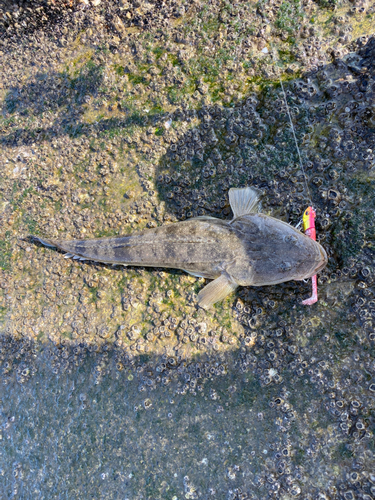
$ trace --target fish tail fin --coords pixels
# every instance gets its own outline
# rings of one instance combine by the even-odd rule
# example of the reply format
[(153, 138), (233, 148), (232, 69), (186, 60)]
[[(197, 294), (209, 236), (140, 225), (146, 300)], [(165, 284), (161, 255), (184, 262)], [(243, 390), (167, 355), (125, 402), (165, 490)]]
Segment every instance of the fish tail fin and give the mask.
[(58, 244), (55, 241), (44, 238), (43, 238), (36, 236), (31, 236), (31, 238), (35, 241), (37, 241), (43, 245), (47, 247), (54, 248), (58, 248)]

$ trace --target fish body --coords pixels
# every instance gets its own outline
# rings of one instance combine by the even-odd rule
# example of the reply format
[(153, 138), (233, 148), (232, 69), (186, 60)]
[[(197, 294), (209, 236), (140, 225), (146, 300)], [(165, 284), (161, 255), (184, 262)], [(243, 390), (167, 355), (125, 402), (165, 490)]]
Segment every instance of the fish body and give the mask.
[(284, 222), (256, 211), (258, 200), (258, 193), (251, 188), (233, 189), (229, 193), (230, 202), (235, 217), (230, 221), (204, 216), (147, 230), (128, 236), (83, 240), (65, 240), (52, 241), (38, 238), (42, 243), (59, 248), (75, 258), (113, 264), (140, 266), (174, 268), (183, 270), (195, 276), (213, 279), (198, 295), (199, 305), (207, 307), (220, 300), (240, 286), (261, 286), (275, 284), (291, 280), (301, 280), (311, 277), (327, 264), (327, 256), (322, 246), (290, 225)]

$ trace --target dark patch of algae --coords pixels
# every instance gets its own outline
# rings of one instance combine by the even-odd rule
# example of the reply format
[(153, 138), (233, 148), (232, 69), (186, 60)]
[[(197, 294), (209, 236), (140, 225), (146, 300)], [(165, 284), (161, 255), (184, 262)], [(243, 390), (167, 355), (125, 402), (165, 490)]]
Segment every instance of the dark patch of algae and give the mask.
[[(310, 2), (169, 2), (165, 5), (131, 1), (41, 2), (39, 11), (8, 0), (2, 8), (0, 43), (1, 82), (0, 239), (1, 403), (0, 490), (5, 498), (252, 499), (369, 499), (375, 496), (374, 454), (375, 338), (374, 257), (375, 41), (371, 31), (374, 21), (374, 2)], [(309, 309), (300, 303), (310, 292), (310, 284), (292, 283), (262, 288), (243, 288), (207, 313), (196, 308), (195, 299), (204, 282), (177, 271), (114, 268), (64, 259), (60, 253), (28, 241), (28, 234), (71, 238), (115, 235), (203, 214), (229, 219), (228, 188), (253, 184), (264, 192), (263, 211), (296, 225), (310, 200), (317, 209), (317, 236), (329, 254), (329, 265), (319, 276), (320, 301)], [(279, 77), (283, 80), (309, 186), (307, 191), (296, 153)]]

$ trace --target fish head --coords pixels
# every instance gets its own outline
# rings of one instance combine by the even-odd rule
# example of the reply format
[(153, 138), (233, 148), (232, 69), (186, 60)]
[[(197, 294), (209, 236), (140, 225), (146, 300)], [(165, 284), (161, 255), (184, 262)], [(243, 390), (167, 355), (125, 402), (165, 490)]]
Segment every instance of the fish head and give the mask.
[(328, 259), (326, 252), (322, 245), (305, 234), (302, 233), (295, 228), (281, 221), (276, 221), (281, 224), (274, 224), (278, 226), (273, 228), (273, 233), (275, 236), (275, 250), (271, 259), (274, 264), (274, 278), (281, 281), (298, 280), (296, 281), (307, 279), (318, 273), (326, 266)]
[[(301, 280), (309, 278), (323, 269), (327, 263), (327, 254), (323, 247), (317, 242), (287, 223), (264, 214), (256, 214), (244, 217), (235, 224), (240, 231), (240, 235), (246, 247), (246, 252), (248, 259), (248, 280), (241, 279), (242, 282), (246, 281), (253, 286), (271, 285), (292, 280)], [(242, 273), (240, 278), (245, 277), (246, 273)]]

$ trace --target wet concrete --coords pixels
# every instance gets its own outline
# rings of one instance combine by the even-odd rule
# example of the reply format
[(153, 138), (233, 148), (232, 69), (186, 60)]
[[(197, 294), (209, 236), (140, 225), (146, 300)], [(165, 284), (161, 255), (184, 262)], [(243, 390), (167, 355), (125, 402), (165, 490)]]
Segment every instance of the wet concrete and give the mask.
[[(369, 499), (375, 495), (373, 431), (375, 382), (373, 261), (374, 257), (374, 38), (370, 36), (373, 4), (226, 4), (214, 1), (206, 10), (194, 3), (156, 14), (149, 4), (139, 6), (133, 23), (127, 15), (131, 8), (119, 3), (72, 3), (64, 21), (50, 11), (24, 25), (13, 21), (27, 15), (11, 6), (1, 36), (1, 178), (0, 273), (2, 453), (0, 483), (8, 498), (82, 498), (82, 491), (99, 498), (296, 498)], [(300, 305), (310, 292), (310, 284), (293, 282), (270, 287), (241, 289), (209, 312), (196, 308), (196, 295), (206, 282), (177, 271), (114, 268), (65, 260), (62, 254), (34, 243), (28, 235), (71, 238), (110, 236), (202, 215), (231, 218), (227, 189), (252, 184), (263, 192), (262, 211), (296, 225), (309, 202), (316, 206), (318, 238), (329, 255), (329, 265), (319, 276), (319, 302), (310, 308)], [(307, 178), (307, 186), (301, 171), (279, 78), (283, 81)]]

